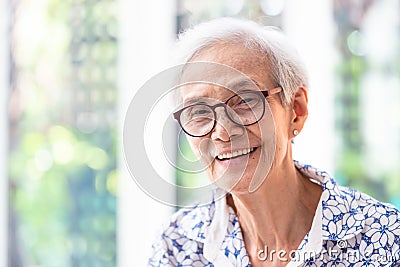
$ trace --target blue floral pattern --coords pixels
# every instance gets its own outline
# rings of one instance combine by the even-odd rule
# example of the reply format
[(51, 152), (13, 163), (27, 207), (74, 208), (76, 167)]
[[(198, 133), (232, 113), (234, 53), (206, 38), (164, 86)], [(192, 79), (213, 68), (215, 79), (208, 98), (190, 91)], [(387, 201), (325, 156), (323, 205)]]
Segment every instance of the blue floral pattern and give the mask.
[[(322, 186), (323, 190), (317, 211), (313, 221), (313, 227), (300, 244), (297, 253), (311, 251), (315, 253), (304, 253), (305, 257), (294, 259), (286, 266), (375, 266), (382, 266), (393, 267), (400, 266), (400, 212), (392, 205), (379, 202), (373, 198), (356, 190), (338, 185), (326, 172), (295, 162), (298, 169), (308, 177)], [(207, 205), (186, 209), (182, 209), (172, 216), (169, 223), (164, 228), (158, 239), (153, 245), (153, 254), (149, 261), (149, 266), (252, 266), (245, 248), (242, 234), (238, 218), (233, 210), (228, 206), (224, 198), (219, 200), (215, 200)]]

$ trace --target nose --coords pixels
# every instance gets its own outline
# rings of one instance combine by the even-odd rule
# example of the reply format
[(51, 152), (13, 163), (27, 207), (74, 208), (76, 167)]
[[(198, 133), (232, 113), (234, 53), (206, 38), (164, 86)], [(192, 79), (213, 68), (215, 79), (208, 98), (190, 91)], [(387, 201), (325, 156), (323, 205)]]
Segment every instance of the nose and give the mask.
[(223, 107), (219, 107), (215, 109), (216, 117), (216, 123), (214, 128), (212, 132), (211, 133), (211, 139), (214, 140), (220, 140), (226, 142), (230, 141), (233, 137), (238, 136), (240, 136), (244, 131), (244, 126), (243, 126), (236, 124), (230, 120), (225, 111)]

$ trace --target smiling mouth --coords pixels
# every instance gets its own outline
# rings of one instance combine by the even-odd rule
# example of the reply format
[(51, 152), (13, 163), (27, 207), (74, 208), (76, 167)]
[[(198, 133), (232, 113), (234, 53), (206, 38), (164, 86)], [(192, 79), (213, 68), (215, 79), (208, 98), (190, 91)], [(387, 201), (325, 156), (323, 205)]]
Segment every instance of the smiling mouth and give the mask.
[(223, 160), (227, 160), (249, 154), (255, 151), (258, 148), (246, 148), (248, 149), (243, 149), (235, 151), (231, 153), (224, 153), (216, 156), (216, 159), (223, 161)]

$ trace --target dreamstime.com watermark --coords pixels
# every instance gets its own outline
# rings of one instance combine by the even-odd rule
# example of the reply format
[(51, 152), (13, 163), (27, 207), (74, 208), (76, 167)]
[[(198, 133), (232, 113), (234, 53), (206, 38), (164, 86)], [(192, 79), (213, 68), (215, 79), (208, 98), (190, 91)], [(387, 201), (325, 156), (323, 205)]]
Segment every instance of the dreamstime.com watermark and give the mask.
[(400, 253), (398, 252), (394, 254), (387, 250), (385, 255), (374, 255), (372, 251), (363, 251), (362, 253), (358, 250), (347, 249), (347, 241), (342, 240), (338, 242), (338, 248), (328, 248), (328, 250), (315, 251), (311, 250), (293, 250), (289, 251), (283, 250), (270, 250), (266, 244), (263, 249), (258, 250), (257, 257), (259, 261), (272, 261), (290, 262), (288, 261), (297, 262), (303, 262), (309, 259), (313, 259), (315, 261), (332, 260), (342, 262), (354, 263), (361, 262), (366, 262), (382, 264), (386, 264), (400, 261)]

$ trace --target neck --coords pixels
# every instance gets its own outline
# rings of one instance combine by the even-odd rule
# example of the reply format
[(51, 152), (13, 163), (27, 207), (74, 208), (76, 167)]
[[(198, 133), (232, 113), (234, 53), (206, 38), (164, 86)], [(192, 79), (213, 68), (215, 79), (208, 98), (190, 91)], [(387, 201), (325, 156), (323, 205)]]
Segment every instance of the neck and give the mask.
[(233, 206), (238, 215), (245, 241), (249, 254), (254, 252), (267, 246), (271, 249), (290, 251), (297, 248), (304, 237), (311, 227), (312, 222), (319, 200), (322, 191), (320, 187), (298, 172), (292, 161), (278, 167), (285, 172), (271, 172), (267, 178), (257, 191), (247, 194), (232, 194), (232, 199), (227, 202)]

